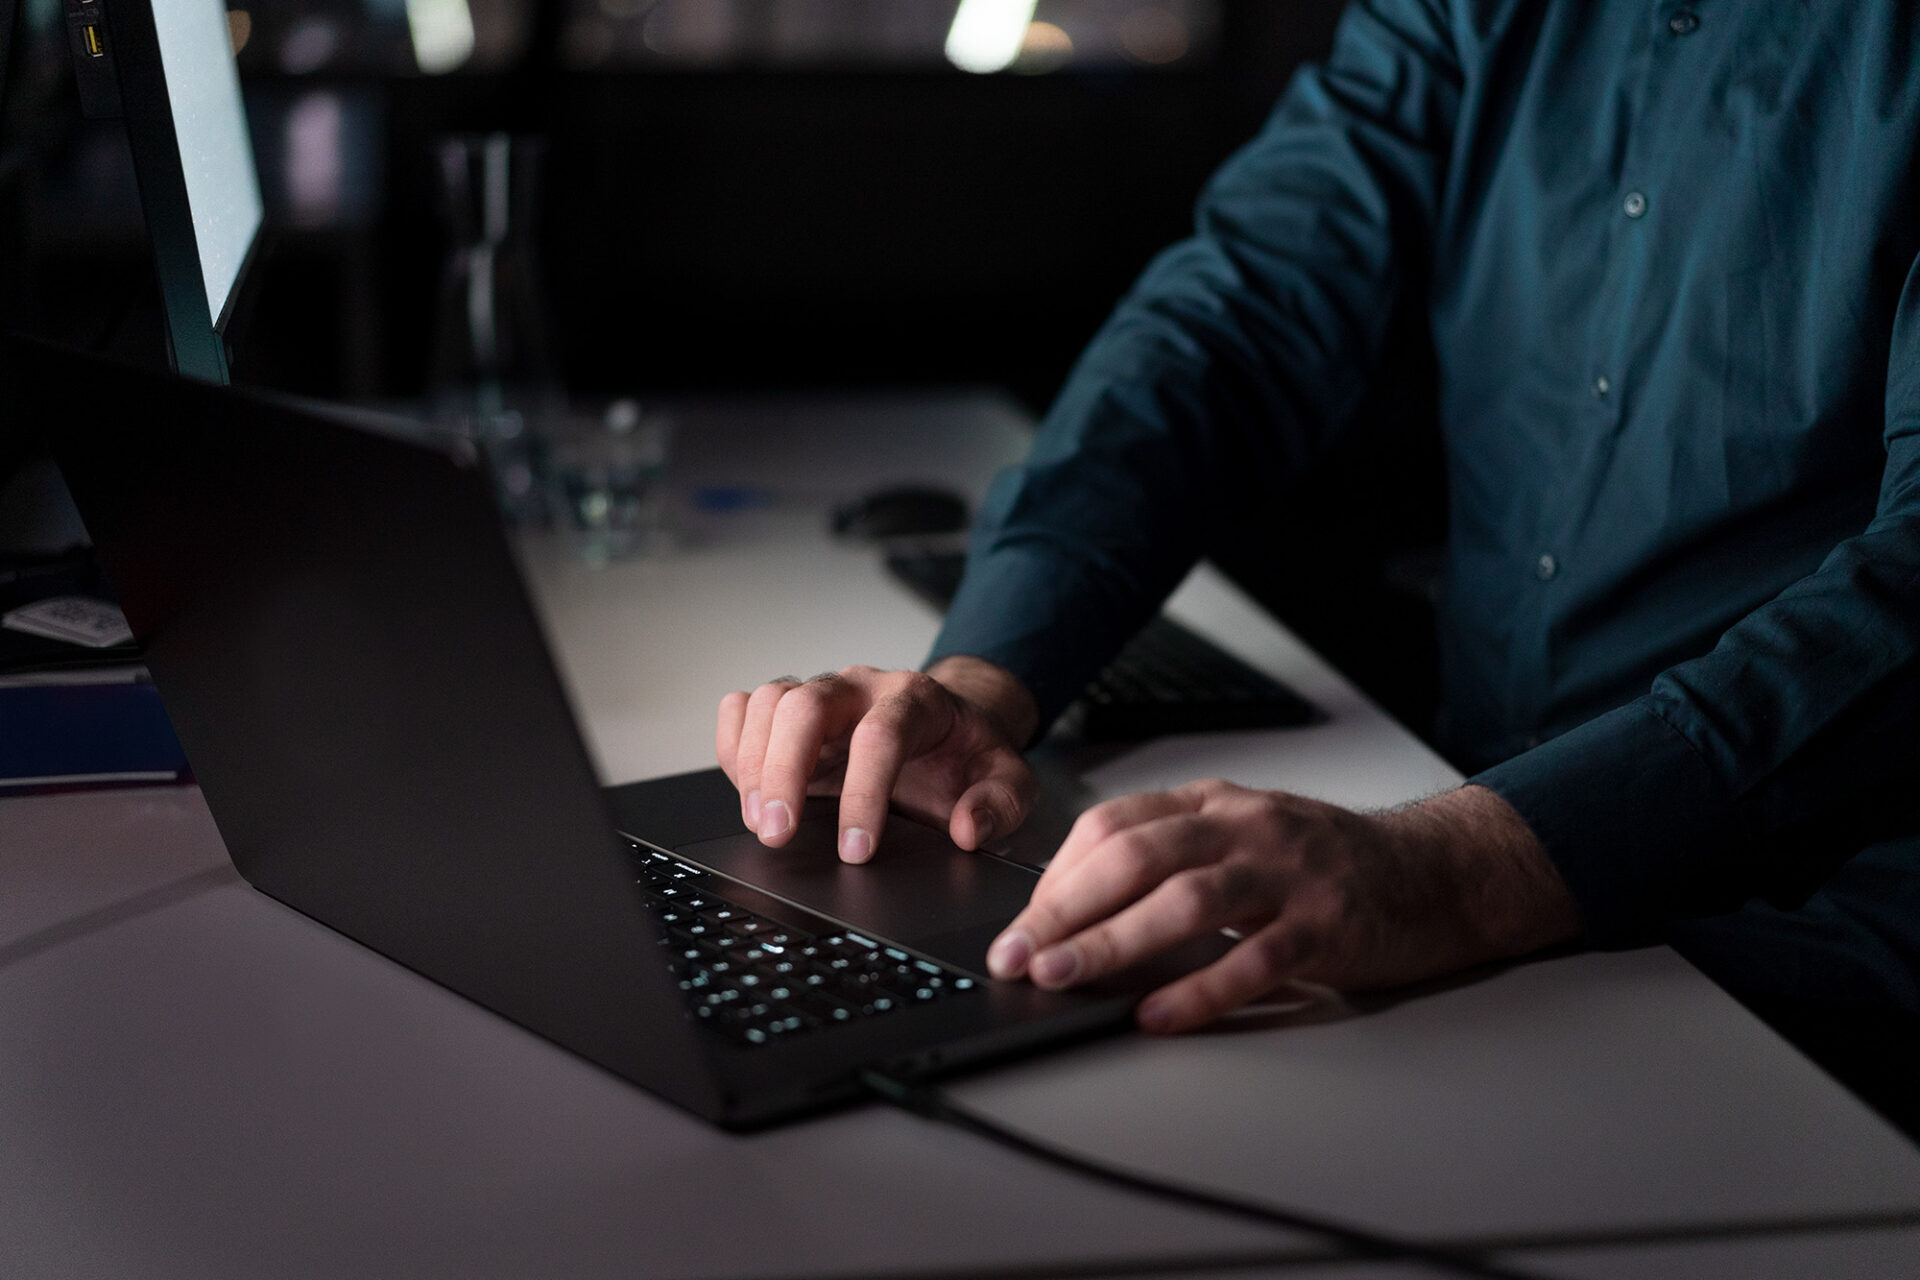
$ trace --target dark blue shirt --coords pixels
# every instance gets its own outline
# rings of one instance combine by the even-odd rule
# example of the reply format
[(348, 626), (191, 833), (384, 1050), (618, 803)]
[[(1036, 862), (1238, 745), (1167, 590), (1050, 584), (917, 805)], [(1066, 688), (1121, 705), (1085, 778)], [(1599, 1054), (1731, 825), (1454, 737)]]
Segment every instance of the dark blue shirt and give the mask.
[(1437, 352), (1450, 510), (1447, 588), (1441, 611), (1444, 746), (1527, 818), (1573, 891), (1591, 941), (1625, 943), (1762, 899), (1797, 909), (1857, 850), (1876, 843), (1895, 889), (1878, 992), (1920, 1007), (1920, 858), (1913, 857), (1920, 772), (1920, 6), (1896, 2), (1796, 5), (1600, 0), (1560, 3), (1373, 0), (1350, 7), (1327, 63), (1298, 75), (1261, 134), (1214, 177), (1200, 202), (1195, 235), (1154, 262), (1079, 362), (1023, 466), (1000, 479), (983, 513), (965, 583), (934, 654), (979, 654), (1019, 674), (1051, 717), (1216, 540), (1237, 503), (1283, 501), (1345, 429), (1379, 377), (1389, 320), (1402, 305), (1425, 308)]

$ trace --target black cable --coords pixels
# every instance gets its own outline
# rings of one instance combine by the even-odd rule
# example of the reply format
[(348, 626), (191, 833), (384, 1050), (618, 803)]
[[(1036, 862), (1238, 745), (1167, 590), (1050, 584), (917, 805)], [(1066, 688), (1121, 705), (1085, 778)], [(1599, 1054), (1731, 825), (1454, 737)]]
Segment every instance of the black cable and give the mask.
[(0, 105), (4, 105), (6, 98), (5, 93), (13, 48), (17, 10), (16, 0), (0, 0)]
[(1138, 1193), (1321, 1237), (1357, 1259), (1417, 1261), (1459, 1274), (1494, 1280), (1548, 1280), (1539, 1273), (1514, 1270), (1475, 1252), (1390, 1235), (1301, 1212), (1275, 1207), (1153, 1178), (1024, 1136), (932, 1089), (904, 1081), (874, 1069), (862, 1070), (860, 1080), (877, 1098), (927, 1120), (947, 1124), (1047, 1164)]

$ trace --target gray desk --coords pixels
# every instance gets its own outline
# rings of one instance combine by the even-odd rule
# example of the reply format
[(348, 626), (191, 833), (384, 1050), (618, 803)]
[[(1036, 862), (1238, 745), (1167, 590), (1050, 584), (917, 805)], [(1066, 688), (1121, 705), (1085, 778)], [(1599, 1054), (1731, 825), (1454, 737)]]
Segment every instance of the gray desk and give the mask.
[[(11, 800), (0, 805), (0, 1274), (12, 1276), (1085, 1274), (1157, 1266), (1156, 1274), (1426, 1275), (1413, 1266), (1334, 1267), (1313, 1242), (1109, 1192), (896, 1113), (868, 1107), (747, 1139), (720, 1134), (255, 894), (235, 878), (196, 791), (175, 789)], [(1033, 1133), (1172, 1176), (1390, 1229), (1508, 1246), (1512, 1260), (1563, 1276), (1911, 1276), (1920, 1272), (1920, 1153), (1664, 948), (1522, 965), (1323, 1019), (1278, 1016), (1183, 1040), (1113, 1039), (967, 1079), (955, 1089), (967, 1101)], [(672, 558), (591, 573), (550, 540), (529, 539), (525, 554), (602, 770), (611, 782), (705, 765), (717, 696), (787, 670), (918, 661), (935, 620), (886, 580), (871, 553), (832, 544), (821, 530), (826, 502), (883, 481), (955, 474), (975, 485), (1020, 443), (1018, 414), (994, 400), (781, 402), (685, 409), (680, 470), (686, 483), (765, 485), (768, 506), (690, 520), (686, 546)], [(1175, 611), (1305, 692), (1332, 715), (1312, 730), (1167, 740), (1117, 754), (1043, 753), (1053, 806), (1012, 852), (1043, 857), (1047, 825), (1094, 798), (1212, 773), (1357, 804), (1393, 803), (1452, 784), (1455, 775), (1217, 577), (1202, 570), (1176, 596)], [(866, 460), (858, 475), (826, 463), (834, 440)]]

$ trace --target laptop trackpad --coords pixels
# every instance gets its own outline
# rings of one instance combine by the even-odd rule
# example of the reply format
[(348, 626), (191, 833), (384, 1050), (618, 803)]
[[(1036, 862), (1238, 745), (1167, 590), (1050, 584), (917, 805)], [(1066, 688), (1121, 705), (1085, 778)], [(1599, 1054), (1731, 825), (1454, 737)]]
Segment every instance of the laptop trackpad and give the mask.
[(831, 812), (805, 815), (793, 840), (782, 849), (769, 849), (748, 833), (680, 845), (675, 852), (763, 891), (862, 932), (877, 934), (973, 972), (983, 972), (985, 948), (997, 931), (1025, 905), (1039, 876), (1035, 871), (993, 857), (960, 850), (943, 833), (900, 817), (890, 817), (874, 860), (858, 867), (840, 862), (836, 852), (836, 830)]

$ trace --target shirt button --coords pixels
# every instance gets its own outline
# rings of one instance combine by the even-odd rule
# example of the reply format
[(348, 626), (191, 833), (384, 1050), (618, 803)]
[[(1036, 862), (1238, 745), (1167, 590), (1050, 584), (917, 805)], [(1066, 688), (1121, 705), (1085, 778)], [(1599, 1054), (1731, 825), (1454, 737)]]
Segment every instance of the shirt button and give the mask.
[(1676, 36), (1685, 36), (1691, 34), (1697, 30), (1700, 24), (1700, 19), (1694, 12), (1682, 11), (1674, 14), (1670, 17), (1667, 24), (1670, 32)]
[(1609, 395), (1611, 388), (1610, 380), (1604, 374), (1595, 378), (1592, 387), (1594, 395), (1604, 398)]
[(1535, 573), (1537, 578), (1543, 582), (1550, 580), (1555, 577), (1558, 571), (1557, 559), (1553, 555), (1542, 553), (1535, 564)]
[(1626, 195), (1622, 204), (1623, 212), (1630, 218), (1639, 218), (1647, 211), (1648, 203), (1647, 199), (1643, 193), (1636, 191)]

